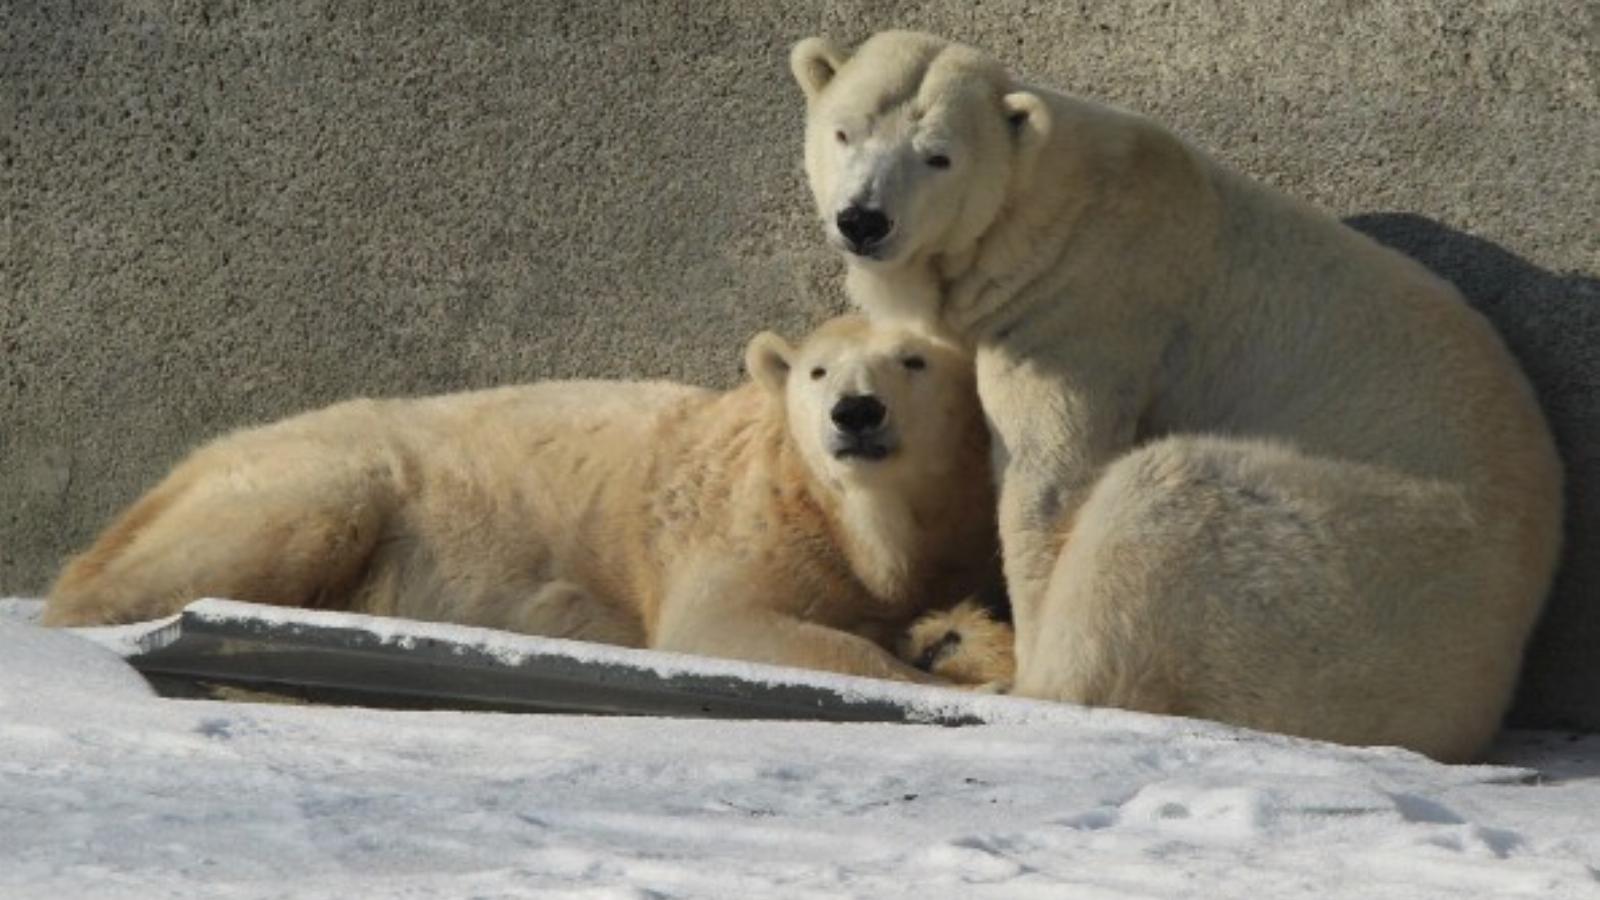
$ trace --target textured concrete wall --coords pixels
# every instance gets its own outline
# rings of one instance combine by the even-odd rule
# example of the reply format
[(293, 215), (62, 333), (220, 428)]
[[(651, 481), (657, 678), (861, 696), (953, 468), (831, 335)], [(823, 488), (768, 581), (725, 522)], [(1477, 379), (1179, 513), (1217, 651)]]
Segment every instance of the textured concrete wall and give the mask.
[(741, 343), (762, 326), (797, 332), (839, 306), (838, 269), (812, 223), (800, 172), (801, 104), (785, 70), (789, 43), (819, 31), (849, 42), (891, 24), (936, 30), (992, 49), (1032, 79), (1136, 107), (1166, 121), (1248, 173), (1323, 205), (1453, 277), (1500, 325), (1538, 383), (1571, 467), (1570, 546), (1560, 588), (1536, 647), (1521, 707), (1526, 721), (1600, 721), (1600, 358), (1600, 4), (1578, 0), (1503, 2), (1022, 2), (545, 2), (472, 0), (450, 3), (0, 2), (0, 591), (40, 591), (61, 559), (194, 443), (220, 430), (353, 395), (429, 392), (560, 375), (665, 376), (725, 385), (737, 377)]

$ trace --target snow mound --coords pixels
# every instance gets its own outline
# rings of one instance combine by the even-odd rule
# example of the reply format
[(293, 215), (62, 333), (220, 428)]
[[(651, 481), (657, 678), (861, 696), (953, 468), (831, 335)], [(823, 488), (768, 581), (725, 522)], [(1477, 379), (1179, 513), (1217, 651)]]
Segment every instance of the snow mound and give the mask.
[(1057, 897), (1061, 896), (1442, 898), (1485, 895), (1600, 896), (1600, 739), (1522, 734), (1501, 748), (1502, 761), (1547, 766), (1543, 780), (1520, 768), (1442, 766), (1403, 751), (1343, 748), (1174, 719), (1062, 707), (1062, 717), (959, 728), (410, 712), (165, 700), (149, 695), (111, 652), (73, 635), (0, 619), (0, 897), (22, 897), (679, 896)]
[(0, 621), (8, 620), (29, 623), (37, 623), (42, 616), (43, 610), (43, 601), (31, 598), (7, 597), (0, 597)]
[(0, 616), (0, 700), (0, 719), (25, 719), (61, 704), (69, 706), (85, 695), (103, 698), (140, 698), (154, 696), (147, 682), (116, 654), (71, 632), (45, 629), (19, 620)]

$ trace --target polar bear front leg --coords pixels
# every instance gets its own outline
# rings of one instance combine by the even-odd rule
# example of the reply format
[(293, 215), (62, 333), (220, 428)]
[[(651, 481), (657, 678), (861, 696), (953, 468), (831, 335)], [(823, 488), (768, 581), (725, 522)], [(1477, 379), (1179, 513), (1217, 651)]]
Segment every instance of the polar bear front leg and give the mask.
[(530, 634), (632, 647), (645, 647), (643, 628), (636, 615), (627, 615), (576, 583), (558, 580), (543, 584), (524, 600), (503, 605), (503, 620), (484, 624)]
[(1074, 341), (1058, 350), (1053, 358), (1019, 354), (1003, 345), (980, 348), (977, 357), (978, 390), (992, 436), (994, 474), (999, 488), (998, 517), (1006, 580), (1013, 607), (1019, 667), (1039, 630), (1038, 613), (1044, 591), (1071, 530), (1072, 521), (1103, 467), (1132, 446), (1139, 417), (1148, 393), (1149, 378), (1137, 368), (1138, 353), (1130, 353), (1134, 360), (1109, 358), (1105, 348)]
[(783, 610), (795, 606), (773, 595), (773, 578), (752, 572), (741, 577), (731, 570), (716, 572), (701, 571), (680, 579), (664, 599), (650, 645), (654, 649), (904, 681), (944, 683), (895, 657), (890, 651), (861, 636), (805, 619)]

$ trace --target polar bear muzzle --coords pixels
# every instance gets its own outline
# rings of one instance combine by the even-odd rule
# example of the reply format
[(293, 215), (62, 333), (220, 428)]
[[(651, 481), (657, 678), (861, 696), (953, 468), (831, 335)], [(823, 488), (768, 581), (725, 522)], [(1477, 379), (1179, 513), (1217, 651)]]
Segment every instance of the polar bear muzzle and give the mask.
[(828, 413), (834, 428), (829, 451), (839, 460), (854, 459), (869, 461), (880, 461), (889, 457), (897, 448), (892, 430), (886, 424), (888, 409), (879, 398), (871, 394), (860, 395), (848, 394), (839, 398)]
[(860, 256), (871, 256), (893, 230), (893, 222), (881, 211), (853, 203), (838, 214), (835, 221), (835, 226), (846, 244), (846, 250)]

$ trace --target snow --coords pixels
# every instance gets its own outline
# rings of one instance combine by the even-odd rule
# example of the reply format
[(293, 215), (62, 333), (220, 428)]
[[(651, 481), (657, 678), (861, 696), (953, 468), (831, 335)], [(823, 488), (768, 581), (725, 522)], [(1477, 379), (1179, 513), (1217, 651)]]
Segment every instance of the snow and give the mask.
[(0, 618), (32, 623), (37, 622), (42, 614), (43, 608), (42, 602), (31, 598), (0, 597)]
[(1447, 767), (1398, 750), (1343, 748), (1183, 720), (943, 692), (996, 724), (957, 728), (412, 712), (171, 700), (156, 698), (101, 640), (36, 627), (28, 603), (0, 603), (0, 897), (694, 896), (1081, 897), (1600, 897), (1600, 738), (1538, 733), (1509, 734), (1495, 754), (1506, 766)]

